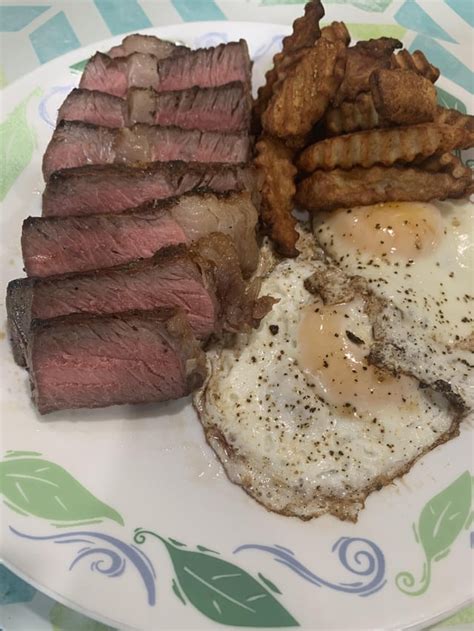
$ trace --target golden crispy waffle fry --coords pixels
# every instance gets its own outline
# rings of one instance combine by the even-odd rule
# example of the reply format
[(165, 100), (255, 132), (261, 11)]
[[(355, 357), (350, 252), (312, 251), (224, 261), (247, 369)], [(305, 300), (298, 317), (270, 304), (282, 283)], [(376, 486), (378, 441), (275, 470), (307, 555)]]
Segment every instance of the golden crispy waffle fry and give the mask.
[(434, 84), (439, 77), (440, 73), (439, 69), (429, 63), (422, 51), (418, 50), (411, 53), (405, 49), (393, 54), (391, 58), (391, 68), (398, 69), (412, 70), (423, 76)]
[(474, 188), (470, 169), (466, 170), (465, 175), (461, 177), (453, 177), (450, 173), (425, 171), (419, 168), (393, 167), (381, 167), (377, 166), (367, 169), (358, 167), (350, 170), (316, 171), (297, 185), (296, 203), (302, 208), (313, 211), (329, 211), (335, 209), (393, 201), (429, 201), (434, 199), (459, 198), (472, 193)]
[(325, 129), (328, 135), (338, 135), (351, 132), (375, 128), (383, 125), (375, 108), (371, 93), (360, 93), (353, 102), (349, 101), (343, 101), (339, 107), (329, 107), (325, 114), (324, 121)]
[(415, 166), (429, 172), (436, 173), (448, 173), (455, 179), (465, 178), (469, 176), (471, 172), (470, 168), (464, 165), (460, 159), (451, 153), (443, 153), (434, 155), (422, 161)]
[(347, 46), (349, 45), (351, 39), (350, 34), (344, 22), (335, 21), (321, 29), (321, 37), (326, 39), (332, 42), (340, 41)]
[(333, 105), (338, 106), (344, 101), (353, 101), (360, 93), (369, 91), (369, 78), (373, 71), (380, 68), (386, 68), (390, 67), (392, 52), (403, 45), (397, 39), (382, 37), (382, 38), (359, 42), (354, 46), (348, 48), (347, 55), (347, 63), (344, 78), (337, 92)]
[(449, 109), (438, 106), (435, 118), (436, 123), (451, 125), (451, 126), (464, 129), (469, 134), (474, 133), (474, 116), (470, 115), (464, 114), (454, 109)]
[(256, 156), (255, 163), (259, 171), (262, 182), (261, 191), (261, 211), (262, 219), (272, 239), (275, 243), (278, 251), (286, 256), (297, 256), (298, 252), (295, 246), (299, 236), (295, 229), (296, 221), (292, 214), (294, 197), (296, 189), (295, 184), (296, 169), (292, 162), (292, 152), (280, 140), (263, 136), (256, 145), (257, 158)]
[(257, 98), (254, 105), (254, 112), (257, 117), (261, 117), (267, 106), (273, 93), (273, 87), (277, 80), (283, 78), (286, 68), (292, 64), (298, 56), (298, 52), (305, 48), (313, 46), (321, 34), (319, 23), (324, 15), (324, 8), (319, 0), (312, 0), (306, 4), (304, 15), (294, 21), (292, 34), (284, 38), (282, 44), (282, 50), (274, 56), (273, 62), (273, 66), (266, 74), (266, 81), (264, 85), (259, 88)]
[(326, 169), (337, 168), (350, 169), (356, 166), (368, 167), (378, 164), (389, 166), (398, 162), (411, 162), (418, 158), (428, 157), (436, 153), (451, 151), (456, 148), (468, 148), (474, 144), (474, 133), (462, 127), (455, 127), (445, 124), (429, 123), (419, 125), (363, 131), (327, 139), (308, 147), (301, 155), (298, 161), (298, 167), (305, 171), (310, 172), (319, 169)]
[(370, 86), (373, 102), (380, 119), (398, 125), (410, 125), (434, 121), (437, 109), (437, 97), (434, 85), (426, 78), (410, 70), (379, 69), (373, 72), (370, 78)]
[(324, 118), (325, 129), (329, 135), (336, 135), (398, 124), (402, 125), (429, 122), (438, 119), (436, 100), (436, 92), (433, 84), (422, 76), (407, 70), (378, 69), (373, 72), (369, 81), (371, 92), (359, 94), (354, 101), (343, 101), (339, 107), (329, 107)]
[(284, 138), (304, 135), (309, 133), (315, 123), (320, 120), (337, 90), (344, 75), (347, 47), (340, 41), (333, 43), (321, 37), (312, 48), (306, 50), (304, 54), (289, 70), (284, 80), (277, 82), (274, 86), (274, 93), (262, 117), (263, 128), (268, 134)]

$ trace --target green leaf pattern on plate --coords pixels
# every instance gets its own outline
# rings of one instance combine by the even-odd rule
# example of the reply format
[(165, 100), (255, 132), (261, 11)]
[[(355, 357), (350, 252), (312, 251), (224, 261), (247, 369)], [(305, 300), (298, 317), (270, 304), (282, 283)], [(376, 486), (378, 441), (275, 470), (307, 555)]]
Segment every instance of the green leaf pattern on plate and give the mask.
[(56, 602), (49, 612), (49, 617), (53, 631), (117, 631), (109, 626), (89, 618)]
[(472, 481), (470, 473), (466, 471), (451, 484), (438, 494), (433, 497), (423, 508), (418, 523), (418, 528), (414, 525), (416, 541), (422, 546), (425, 557), (422, 574), (418, 585), (413, 574), (407, 571), (399, 573), (396, 578), (396, 586), (407, 595), (415, 596), (423, 594), (429, 587), (431, 581), (432, 563), (440, 560), (449, 554), (450, 548), (464, 528), (470, 525), (472, 517), (471, 509), (472, 503)]
[(35, 133), (32, 127), (28, 124), (27, 115), (27, 110), (28, 104), (31, 98), (40, 95), (41, 91), (38, 87), (34, 92), (24, 99), (8, 116), (5, 121), (0, 124), (0, 201), (3, 201), (11, 187), (19, 176), (31, 161), (36, 141)]
[[(247, 627), (288, 627), (299, 626), (297, 622), (264, 585), (241, 568), (209, 553), (203, 551), (202, 546), (196, 551), (174, 545), (170, 539), (166, 539), (151, 531), (137, 529), (134, 539), (137, 544), (144, 543), (148, 535), (155, 537), (164, 544), (170, 556), (176, 576), (173, 586), (173, 590), (183, 603), (185, 598), (197, 609), (207, 617), (222, 624)], [(273, 590), (278, 589), (272, 584)]]
[(5, 502), (13, 509), (23, 514), (33, 515), (45, 519), (58, 526), (69, 526), (100, 521), (107, 518), (123, 525), (123, 519), (114, 509), (100, 501), (65, 470), (60, 466), (38, 457), (22, 457), (20, 452), (9, 453), (6, 459), (0, 462), (0, 492), (4, 497)]

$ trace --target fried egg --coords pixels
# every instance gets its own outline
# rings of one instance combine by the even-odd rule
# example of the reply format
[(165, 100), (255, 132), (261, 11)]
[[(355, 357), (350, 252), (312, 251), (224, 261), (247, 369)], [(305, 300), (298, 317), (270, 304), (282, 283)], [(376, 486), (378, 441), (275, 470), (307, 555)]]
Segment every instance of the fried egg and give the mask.
[(379, 204), (371, 206), (337, 210), (331, 213), (319, 214), (315, 219), (313, 227), (318, 242), (347, 274), (362, 276), (367, 279), (372, 289), (389, 300), (428, 329), (436, 340), (449, 344), (458, 344), (472, 335), (474, 318), (474, 246), (472, 230), (474, 219), (474, 204), (464, 202), (427, 203), (405, 202)]
[[(369, 364), (368, 357), (373, 341), (372, 323), (362, 294), (356, 291), (345, 300), (331, 304), (306, 289), (305, 282), (317, 268), (315, 240), (305, 233), (299, 241), (300, 257), (279, 262), (262, 282), (262, 292), (279, 300), (257, 330), (239, 339), (236, 346), (209, 354), (209, 379), (194, 400), (208, 440), (222, 462), (230, 479), (241, 486), (259, 502), (271, 510), (305, 519), (328, 513), (354, 521), (368, 494), (408, 470), (417, 458), (456, 433), (460, 418), (443, 396), (428, 388), (420, 388), (420, 382), (412, 376), (395, 375), (385, 369)], [(422, 247), (430, 251), (444, 240), (444, 225), (435, 208), (423, 209), (430, 227), (423, 232)], [(404, 256), (414, 258), (410, 245), (402, 238), (399, 246), (393, 241), (392, 250), (406, 249)], [(348, 251), (351, 238), (340, 236), (339, 247), (346, 238)], [(320, 235), (328, 236), (329, 229), (324, 228)], [(364, 249), (363, 242), (354, 248)]]

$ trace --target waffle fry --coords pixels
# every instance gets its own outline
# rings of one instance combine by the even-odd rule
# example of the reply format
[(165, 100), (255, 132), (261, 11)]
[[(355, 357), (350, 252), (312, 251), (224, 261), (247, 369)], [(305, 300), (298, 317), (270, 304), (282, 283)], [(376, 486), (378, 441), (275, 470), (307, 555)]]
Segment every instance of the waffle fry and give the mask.
[(429, 201), (434, 199), (461, 198), (474, 192), (471, 170), (467, 168), (463, 177), (455, 177), (449, 173), (441, 172), (432, 172), (421, 168), (403, 167), (381, 167), (377, 166), (367, 169), (357, 167), (348, 171), (340, 169), (329, 171), (318, 170), (299, 184), (297, 189), (296, 202), (300, 207), (313, 211), (328, 211), (340, 208), (394, 201)]
[(337, 168), (350, 169), (357, 166), (368, 168), (377, 164), (389, 166), (399, 162), (409, 163), (416, 159), (430, 156), (436, 153), (448, 152), (458, 148), (466, 148), (474, 144), (474, 133), (463, 128), (435, 123), (428, 123), (418, 125), (371, 130), (353, 133), (324, 140), (309, 147), (302, 153), (298, 161), (298, 167), (307, 172), (311, 172), (317, 169), (327, 169)]
[(295, 229), (296, 221), (292, 214), (294, 197), (296, 190), (294, 181), (296, 174), (296, 169), (292, 163), (292, 152), (280, 140), (263, 136), (256, 145), (257, 156), (255, 163), (261, 174), (262, 183), (261, 190), (261, 210), (263, 222), (280, 253), (292, 257), (297, 255), (296, 243), (299, 235)]

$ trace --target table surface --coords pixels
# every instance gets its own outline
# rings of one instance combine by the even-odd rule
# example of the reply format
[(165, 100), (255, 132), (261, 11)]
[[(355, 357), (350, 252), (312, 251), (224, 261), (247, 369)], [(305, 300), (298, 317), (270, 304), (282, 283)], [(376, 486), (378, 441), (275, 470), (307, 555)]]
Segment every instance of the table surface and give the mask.
[[(111, 36), (146, 28), (193, 21), (214, 20), (227, 20), (290, 24), (301, 13), (304, 0), (55, 0), (0, 0), (0, 89), (52, 59), (85, 45), (101, 41)], [(0, 564), (0, 631), (105, 631), (111, 628), (84, 617), (47, 597), (17, 577)], [(415, 20), (415, 12), (421, 7), (433, 17), (434, 0), (381, 0), (325, 0), (326, 7), (332, 4), (350, 4), (360, 12), (360, 22), (370, 22), (370, 12), (386, 12), (391, 23), (417, 30), (423, 35), (434, 38), (439, 37), (440, 27), (433, 19)], [(471, 605), (435, 627), (463, 631), (474, 628), (474, 606)], [(474, 3), (470, 0), (444, 0), (458, 15), (473, 27)]]

